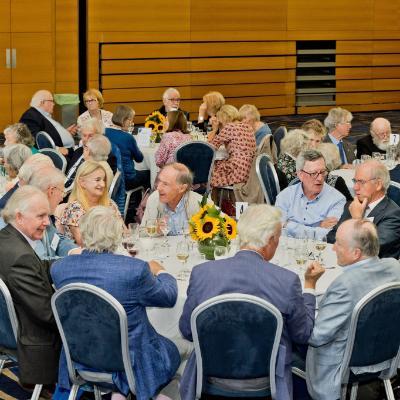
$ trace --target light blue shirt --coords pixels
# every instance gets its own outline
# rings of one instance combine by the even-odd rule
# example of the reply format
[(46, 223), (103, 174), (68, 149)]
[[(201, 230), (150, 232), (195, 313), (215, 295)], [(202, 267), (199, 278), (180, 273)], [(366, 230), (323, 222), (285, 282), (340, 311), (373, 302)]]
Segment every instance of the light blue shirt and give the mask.
[[(339, 143), (341, 142), (343, 147), (343, 141), (341, 140), (336, 139), (335, 137), (329, 134), (328, 135), (333, 144), (335, 144), (339, 151), (340, 154)], [(347, 164), (347, 157), (345, 151), (343, 151), (344, 163), (345, 164)]]
[(169, 235), (178, 235), (183, 234), (188, 226), (188, 221), (187, 206), (188, 196), (186, 193), (181, 199), (175, 209), (174, 211), (170, 209), (166, 203), (164, 206), (164, 215), (168, 215), (168, 224), (170, 228)]
[(305, 236), (309, 238), (313, 238), (315, 233), (316, 238), (321, 238), (327, 234), (330, 229), (319, 227), (320, 223), (328, 217), (335, 217), (339, 220), (342, 214), (346, 199), (341, 193), (332, 187), (325, 183), (319, 195), (314, 200), (309, 200), (304, 194), (301, 181), (300, 183), (290, 186), (278, 194), (275, 205), (282, 211), (282, 222), (286, 224), (287, 231), (289, 236), (300, 238)]

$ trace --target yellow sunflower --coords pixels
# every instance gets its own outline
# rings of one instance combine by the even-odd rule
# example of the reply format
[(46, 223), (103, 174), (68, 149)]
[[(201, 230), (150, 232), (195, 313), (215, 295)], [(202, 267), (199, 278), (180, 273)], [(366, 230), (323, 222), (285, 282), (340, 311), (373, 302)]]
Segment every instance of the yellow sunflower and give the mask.
[(156, 126), (155, 122), (154, 122), (150, 120), (149, 120), (145, 122), (145, 126), (146, 128), (150, 128), (153, 132), (155, 130)]
[(224, 233), (228, 240), (229, 239), (230, 240), (235, 238), (237, 234), (237, 225), (235, 220), (227, 216), (225, 216), (224, 219), (225, 219), (224, 228)]
[(163, 130), (163, 124), (161, 123), (157, 125), (156, 128), (157, 133), (161, 133)]
[(197, 234), (196, 229), (194, 225), (190, 223), (189, 226), (189, 233), (192, 239), (196, 241), (200, 240), (199, 239), (199, 238)]
[(196, 223), (196, 231), (198, 236), (200, 240), (204, 240), (208, 238), (212, 238), (213, 236), (219, 232), (219, 226), (220, 222), (219, 219), (206, 215), (202, 221), (201, 219), (197, 225)]

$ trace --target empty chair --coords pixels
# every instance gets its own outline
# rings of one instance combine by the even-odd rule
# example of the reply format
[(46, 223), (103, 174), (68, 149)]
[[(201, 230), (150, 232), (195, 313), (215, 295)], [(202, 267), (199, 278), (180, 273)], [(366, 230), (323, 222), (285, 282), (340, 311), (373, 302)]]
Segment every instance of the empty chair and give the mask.
[(39, 131), (36, 135), (36, 144), (38, 149), (50, 148), (54, 149), (57, 147), (56, 146), (53, 140), (49, 134), (44, 131)]
[[(9, 291), (6, 285), (2, 279), (0, 279), (0, 346), (2, 349), (2, 353), (0, 356), (0, 375), (7, 360), (16, 360), (18, 323), (12, 299)], [(38, 400), (42, 388), (42, 384), (36, 384), (31, 399), (32, 400)]]
[(259, 181), (264, 194), (265, 200), (267, 204), (274, 205), (277, 196), (280, 191), (280, 188), (277, 174), (273, 165), (269, 158), (266, 154), (261, 154), (257, 157), (256, 164), (256, 170)]
[(109, 195), (112, 200), (116, 203), (121, 214), (122, 215), (123, 215), (125, 208), (125, 197), (126, 199), (125, 187), (123, 177), (123, 173), (122, 175), (121, 171), (117, 170), (110, 185), (109, 190)]
[[(52, 308), (62, 340), (67, 362), (69, 378), (73, 385), (69, 399), (74, 400), (80, 387), (86, 383), (92, 385), (97, 399), (101, 399), (100, 390), (111, 390), (113, 382), (111, 373), (124, 372), (131, 392), (135, 394), (135, 383), (128, 343), (128, 325), (126, 313), (123, 307), (115, 298), (105, 291), (92, 285), (81, 283), (67, 285), (53, 295), (52, 300)], [(81, 368), (77, 370), (77, 363)]]
[(273, 138), (277, 148), (277, 153), (279, 157), (280, 151), (280, 143), (284, 136), (286, 135), (287, 131), (286, 127), (284, 126), (279, 126), (273, 133)]
[[(193, 172), (194, 176), (193, 186), (195, 186), (194, 191), (202, 194), (210, 191), (210, 183), (213, 165), (215, 158), (215, 148), (209, 144), (203, 141), (192, 141), (190, 142), (181, 144), (175, 151), (174, 158), (176, 161), (185, 165)], [(196, 188), (197, 185), (201, 185), (200, 187)]]
[(54, 149), (50, 148), (44, 148), (39, 150), (39, 152), (49, 157), (50, 157), (53, 162), (55, 167), (59, 169), (60, 169), (64, 174), (67, 166), (67, 162), (66, 159), (61, 153)]
[[(191, 316), (191, 327), (196, 356), (197, 370), (196, 399), (200, 398), (202, 393), (227, 397), (263, 397), (270, 396), (275, 399), (276, 388), (275, 379), (275, 368), (277, 360), (277, 354), (281, 336), (283, 324), (281, 313), (276, 307), (264, 300), (254, 296), (243, 294), (233, 293), (214, 297), (204, 302), (195, 308)], [(251, 389), (229, 389), (221, 383), (221, 379), (245, 380), (265, 377), (265, 387), (259, 390)]]
[(392, 200), (398, 205), (400, 206), (400, 183), (394, 181), (390, 181), (390, 183), (389, 187), (387, 191), (387, 196)]

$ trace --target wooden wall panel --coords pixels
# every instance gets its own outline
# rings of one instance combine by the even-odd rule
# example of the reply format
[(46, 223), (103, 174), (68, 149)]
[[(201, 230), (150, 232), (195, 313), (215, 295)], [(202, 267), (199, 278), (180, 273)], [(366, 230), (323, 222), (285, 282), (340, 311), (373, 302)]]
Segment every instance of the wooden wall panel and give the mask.
[(78, 81), (78, 32), (57, 32), (56, 37), (56, 51), (55, 55), (56, 59), (56, 81)]
[[(11, 32), (49, 32), (53, 31), (54, 25), (54, 20), (55, 6), (53, 0), (36, 0), (33, 2), (30, 0), (11, 0)], [(29, 16), (26, 14), (29, 9)]]
[(9, 33), (10, 31), (10, 2), (8, 1), (0, 1), (0, 32), (5, 32)]
[(55, 26), (56, 32), (78, 32), (78, 6), (79, 0), (55, 0)]
[(0, 111), (1, 109), (0, 116), (0, 132), (3, 132), (4, 128), (11, 123), (12, 119), (12, 103), (11, 84), (0, 84)]

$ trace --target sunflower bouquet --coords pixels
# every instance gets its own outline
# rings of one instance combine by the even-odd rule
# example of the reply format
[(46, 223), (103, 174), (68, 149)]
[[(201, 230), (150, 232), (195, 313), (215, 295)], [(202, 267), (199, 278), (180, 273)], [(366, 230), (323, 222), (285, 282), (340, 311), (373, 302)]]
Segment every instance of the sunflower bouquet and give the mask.
[(166, 119), (166, 117), (158, 111), (155, 111), (145, 118), (145, 127), (151, 129), (153, 133), (151, 139), (156, 143), (160, 142), (163, 131), (164, 123)]
[(189, 221), (189, 232), (192, 239), (198, 242), (199, 247), (199, 251), (205, 255), (207, 259), (214, 259), (214, 250), (215, 246), (229, 246), (231, 240), (235, 238), (237, 233), (237, 228), (236, 221), (223, 213), (213, 204), (207, 203), (207, 195), (204, 195), (200, 204), (200, 209), (197, 213), (193, 215)]

